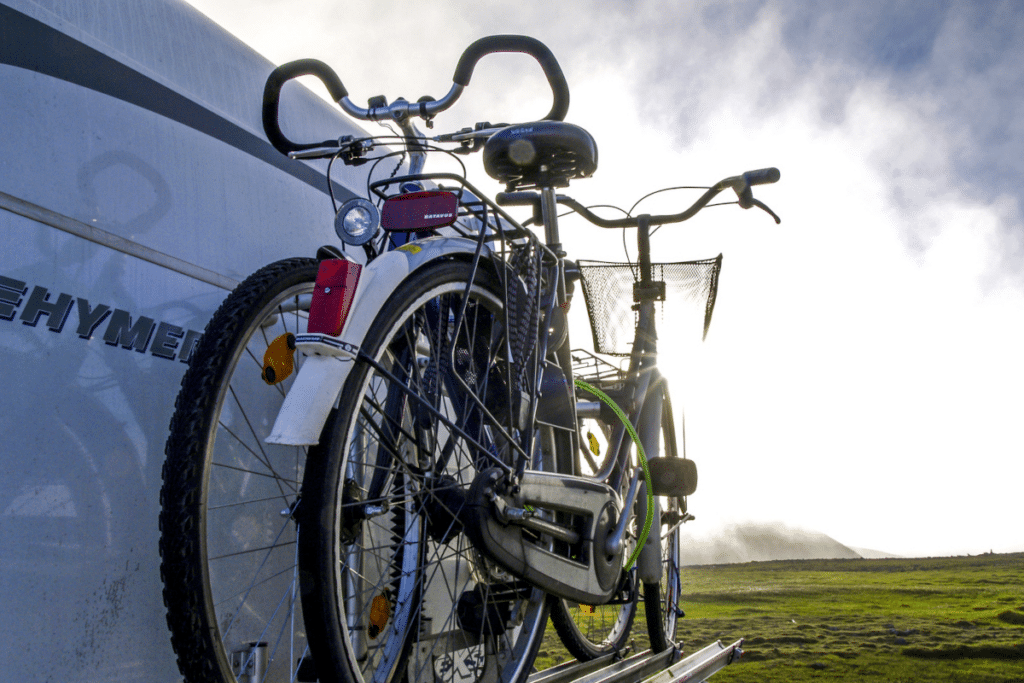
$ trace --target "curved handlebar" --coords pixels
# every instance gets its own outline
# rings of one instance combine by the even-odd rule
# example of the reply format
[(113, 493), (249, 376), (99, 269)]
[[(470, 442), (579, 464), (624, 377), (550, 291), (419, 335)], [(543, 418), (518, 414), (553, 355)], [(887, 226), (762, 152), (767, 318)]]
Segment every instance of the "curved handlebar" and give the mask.
[(280, 65), (272, 71), (265, 86), (262, 110), (263, 126), (268, 139), (278, 151), (284, 154), (322, 147), (338, 148), (338, 140), (332, 140), (316, 143), (295, 143), (285, 136), (279, 127), (279, 107), (281, 90), (287, 81), (306, 75), (316, 76), (327, 88), (331, 96), (348, 115), (364, 120), (392, 119), (402, 124), (414, 115), (426, 120), (454, 104), (470, 81), (477, 62), (485, 55), (502, 52), (516, 52), (530, 55), (539, 62), (552, 89), (553, 105), (545, 120), (564, 120), (569, 104), (569, 90), (560, 66), (551, 51), (541, 42), (531, 37), (515, 35), (496, 35), (477, 40), (465, 50), (456, 67), (451, 90), (439, 100), (423, 97), (416, 103), (410, 103), (400, 98), (389, 105), (362, 108), (351, 102), (346, 89), (333, 69), (319, 60), (303, 59)]
[[(724, 190), (731, 188), (737, 192), (739, 205), (744, 208), (758, 207), (768, 212), (779, 223), (780, 219), (765, 205), (752, 197), (750, 186), (777, 182), (782, 175), (777, 168), (767, 168), (747, 172), (741, 175), (723, 179), (710, 188), (687, 209), (679, 214), (644, 216), (645, 221), (651, 226), (682, 222), (692, 217), (702, 209), (716, 196)], [(606, 228), (631, 228), (639, 226), (641, 217), (637, 216), (615, 219), (608, 219), (598, 216), (577, 201), (569, 197), (558, 195), (555, 201), (572, 209), (597, 227)], [(517, 192), (513, 193), (499, 193), (496, 198), (498, 205), (535, 205), (540, 203), (540, 195), (534, 192)]]
[(321, 147), (338, 145), (336, 140), (326, 141), (318, 143), (295, 143), (288, 139), (280, 130), (278, 116), (281, 89), (287, 81), (306, 75), (316, 76), (327, 88), (332, 98), (338, 102), (349, 95), (337, 74), (327, 65), (321, 61), (313, 59), (303, 59), (281, 65), (274, 69), (268, 78), (264, 91), (262, 110), (262, 121), (267, 138), (279, 152), (286, 155), (291, 152)]
[(487, 54), (510, 52), (527, 54), (539, 62), (551, 87), (554, 100), (550, 111), (544, 120), (564, 120), (569, 104), (569, 89), (561, 69), (551, 50), (538, 40), (532, 37), (517, 35), (496, 35), (482, 38), (474, 42), (465, 50), (458, 63), (453, 78), (453, 82), (464, 87), (469, 85), (475, 67), (478, 61)]

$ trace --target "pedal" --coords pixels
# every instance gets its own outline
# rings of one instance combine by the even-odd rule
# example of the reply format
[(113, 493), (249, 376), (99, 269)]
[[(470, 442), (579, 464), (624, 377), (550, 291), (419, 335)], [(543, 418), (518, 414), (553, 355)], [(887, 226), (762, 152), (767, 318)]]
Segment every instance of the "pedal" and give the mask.
[(694, 461), (690, 459), (667, 457), (657, 457), (648, 459), (648, 464), (652, 482), (653, 495), (669, 497), (683, 497), (693, 494), (697, 487), (697, 469)]

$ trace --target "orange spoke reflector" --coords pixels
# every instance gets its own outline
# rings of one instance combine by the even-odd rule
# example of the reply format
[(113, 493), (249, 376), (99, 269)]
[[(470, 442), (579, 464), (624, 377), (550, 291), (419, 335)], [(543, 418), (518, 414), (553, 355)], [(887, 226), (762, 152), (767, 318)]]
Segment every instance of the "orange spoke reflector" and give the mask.
[(370, 623), (368, 629), (368, 634), (371, 639), (375, 638), (382, 632), (390, 617), (390, 603), (385, 593), (375, 596), (372, 601), (370, 615)]
[(585, 614), (592, 615), (595, 613), (595, 607), (591, 605), (580, 604), (580, 611)]
[(294, 369), (294, 351), (296, 347), (295, 336), (290, 333), (284, 333), (272, 341), (264, 355), (261, 376), (267, 384), (273, 385), (281, 382), (291, 375)]

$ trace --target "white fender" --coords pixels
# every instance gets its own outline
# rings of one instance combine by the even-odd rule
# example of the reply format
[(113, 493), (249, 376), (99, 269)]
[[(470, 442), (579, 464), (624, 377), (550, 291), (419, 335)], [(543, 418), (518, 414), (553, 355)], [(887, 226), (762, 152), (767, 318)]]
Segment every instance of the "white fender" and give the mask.
[[(287, 445), (316, 445), (331, 410), (334, 406), (370, 326), (390, 296), (411, 273), (431, 262), (449, 254), (476, 252), (477, 241), (462, 237), (436, 237), (410, 243), (376, 258), (362, 270), (348, 317), (340, 336), (315, 335), (317, 339), (305, 338), (301, 335), (296, 339), (298, 351), (307, 356), (280, 409), (271, 434), (266, 439), (267, 443)], [(491, 250), (485, 245), (480, 258), (490, 258)]]

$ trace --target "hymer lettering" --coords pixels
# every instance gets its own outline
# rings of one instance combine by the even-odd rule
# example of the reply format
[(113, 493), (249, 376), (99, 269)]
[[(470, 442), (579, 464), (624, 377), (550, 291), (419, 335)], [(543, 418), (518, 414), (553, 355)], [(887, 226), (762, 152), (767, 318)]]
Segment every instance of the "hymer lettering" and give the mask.
[(134, 317), (130, 312), (102, 304), (92, 305), (87, 299), (62, 292), (55, 296), (44, 286), (34, 286), (26, 300), (29, 287), (25, 282), (0, 275), (0, 320), (13, 321), (17, 315), (25, 326), (36, 327), (44, 316), (47, 329), (61, 333), (70, 316), (72, 309), (76, 310), (78, 318), (76, 333), (81, 340), (91, 340), (100, 325), (106, 321), (107, 325), (102, 335), (104, 342), (112, 347), (145, 353), (148, 349), (153, 356), (173, 361), (176, 357), (180, 362), (188, 364), (202, 336), (200, 332), (164, 322), (158, 322), (147, 316)]
[(109, 306), (101, 304), (90, 310), (89, 302), (83, 298), (78, 298), (77, 302), (78, 308), (79, 325), (76, 333), (83, 339), (91, 339), (93, 333), (96, 328), (111, 312)]
[(20, 318), (25, 325), (34, 327), (38, 324), (39, 318), (43, 315), (47, 315), (47, 325), (50, 330), (58, 333), (62, 331), (71, 309), (72, 297), (65, 293), (60, 294), (55, 302), (49, 302), (50, 294), (46, 288), (39, 286), (35, 286), (24, 309)]
[(15, 316), (17, 310), (23, 302), (22, 296), (27, 292), (26, 283), (1, 276), (0, 277), (0, 320), (12, 321)]
[(146, 352), (154, 326), (154, 320), (142, 315), (133, 326), (130, 313), (117, 308), (112, 315), (103, 341), (112, 346), (119, 344), (125, 349), (133, 349), (141, 353)]

